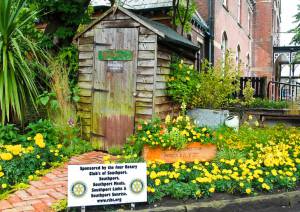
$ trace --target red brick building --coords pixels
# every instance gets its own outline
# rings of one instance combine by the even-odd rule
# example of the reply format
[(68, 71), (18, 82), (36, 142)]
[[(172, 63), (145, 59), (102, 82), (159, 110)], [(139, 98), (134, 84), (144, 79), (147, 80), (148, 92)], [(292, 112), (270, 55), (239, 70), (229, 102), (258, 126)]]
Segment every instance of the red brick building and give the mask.
[(255, 6), (254, 2), (249, 0), (198, 0), (197, 3), (199, 12), (200, 12), (202, 17), (206, 20), (210, 28), (211, 37), (210, 40), (210, 59), (213, 63), (224, 58), (226, 50), (230, 50), (234, 54), (237, 63), (242, 63), (242, 69), (245, 75), (249, 75), (249, 71), (251, 64), (252, 31), (252, 26), (254, 6)]
[(277, 40), (274, 36), (274, 32), (279, 32), (280, 16), (280, 0), (197, 0), (198, 10), (210, 27), (210, 33), (209, 56), (211, 61), (215, 62), (223, 58), (226, 50), (231, 50), (235, 55), (237, 62), (241, 61), (244, 75), (249, 76), (267, 76), (271, 79), (273, 71), (273, 42)]
[(277, 36), (280, 29), (281, 15), (281, 0), (256, 0), (255, 10), (253, 16), (253, 48), (252, 55), (253, 59), (252, 64), (253, 66), (252, 71), (258, 76), (266, 76), (270, 79), (274, 78), (273, 63), (273, 44), (279, 43), (279, 37)]

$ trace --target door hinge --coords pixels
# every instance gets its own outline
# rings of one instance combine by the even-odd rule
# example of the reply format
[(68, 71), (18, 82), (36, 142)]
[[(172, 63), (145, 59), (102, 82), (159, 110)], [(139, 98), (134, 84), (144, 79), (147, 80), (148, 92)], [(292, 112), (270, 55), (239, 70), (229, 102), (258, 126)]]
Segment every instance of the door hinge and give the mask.
[(102, 138), (106, 136), (95, 133), (91, 131), (90, 134), (91, 136), (96, 137), (102, 137)]
[(109, 90), (103, 89), (92, 88), (92, 91), (95, 92), (109, 92)]

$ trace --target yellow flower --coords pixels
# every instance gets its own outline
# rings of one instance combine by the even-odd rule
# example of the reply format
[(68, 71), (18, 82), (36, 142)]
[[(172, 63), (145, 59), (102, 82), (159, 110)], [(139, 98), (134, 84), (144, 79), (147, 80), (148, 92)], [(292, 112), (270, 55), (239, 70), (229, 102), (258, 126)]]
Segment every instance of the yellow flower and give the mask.
[(259, 178), (258, 181), (259, 182), (261, 183), (265, 181), (264, 180), (263, 178)]
[(212, 186), (209, 190), (210, 193), (214, 193), (215, 192), (215, 188), (213, 187)]
[(4, 174), (3, 172), (0, 172), (0, 178), (5, 175)]
[(252, 114), (251, 116), (250, 114), (248, 117), (249, 120), (252, 120), (253, 118)]
[(271, 172), (273, 176), (277, 176), (277, 170), (273, 169), (272, 171), (271, 169)]
[(165, 179), (164, 182), (165, 184), (166, 182), (166, 184), (170, 182), (169, 179)]
[(46, 162), (42, 162), (42, 166), (45, 166), (46, 164)]
[(7, 147), (6, 145), (6, 150), (10, 152), (14, 155), (19, 155), (20, 154), (22, 150), (22, 146), (20, 145), (8, 145)]
[(162, 183), (161, 182), (160, 179), (155, 179), (155, 185), (158, 186)]
[(28, 149), (27, 150), (30, 152), (34, 151), (34, 147), (30, 146), (26, 148)]
[(196, 196), (200, 197), (201, 195), (201, 191), (199, 190), (197, 190), (195, 194), (196, 194)]
[(245, 190), (247, 194), (249, 194), (253, 191), (249, 188), (248, 188)]
[(10, 153), (1, 153), (0, 156), (1, 159), (4, 160), (8, 161), (12, 159), (13, 157), (14, 156)]
[(57, 147), (59, 149), (63, 148), (62, 147), (62, 144), (58, 144)]
[(43, 139), (44, 139), (42, 134), (41, 133), (37, 133), (34, 138), (35, 141), (43, 141)]
[(240, 185), (240, 187), (244, 187), (244, 183), (242, 182), (238, 185)]
[(34, 176), (33, 178), (33, 175), (29, 175), (28, 178), (29, 180), (33, 180)]
[(40, 159), (40, 155), (36, 155), (36, 158), (39, 159)]
[(165, 119), (165, 123), (167, 124), (171, 122), (171, 118), (170, 115), (167, 115)]
[(33, 139), (31, 137), (27, 137), (28, 142), (29, 141)]
[(7, 184), (3, 183), (5, 184), (3, 184), (0, 186), (4, 189), (7, 188)]
[(154, 179), (158, 176), (157, 175), (153, 170), (150, 174), (150, 178), (153, 179)]
[(45, 144), (43, 140), (44, 139), (35, 139), (35, 144), (41, 148), (45, 148)]

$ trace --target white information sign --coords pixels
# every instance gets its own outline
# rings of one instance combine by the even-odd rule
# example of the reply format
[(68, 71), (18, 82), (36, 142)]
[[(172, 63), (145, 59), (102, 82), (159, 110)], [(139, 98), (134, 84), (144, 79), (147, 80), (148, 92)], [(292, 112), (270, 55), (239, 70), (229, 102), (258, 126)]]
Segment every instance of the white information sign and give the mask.
[(147, 202), (147, 186), (146, 163), (128, 163), (124, 164), (101, 164), (79, 165), (68, 165), (68, 207), (88, 206), (97, 205), (121, 204), (126, 203), (143, 202)]

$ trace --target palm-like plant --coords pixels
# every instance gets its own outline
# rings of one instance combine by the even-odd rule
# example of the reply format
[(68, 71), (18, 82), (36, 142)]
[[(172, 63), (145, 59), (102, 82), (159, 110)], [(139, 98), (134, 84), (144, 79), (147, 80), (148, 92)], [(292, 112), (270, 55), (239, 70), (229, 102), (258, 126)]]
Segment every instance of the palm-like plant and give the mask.
[(24, 108), (26, 107), (26, 102), (31, 101), (34, 105), (34, 100), (38, 93), (37, 87), (35, 83), (35, 73), (36, 65), (40, 63), (43, 54), (37, 46), (24, 32), (26, 31), (26, 27), (31, 24), (37, 13), (36, 11), (31, 11), (25, 8), (24, 1), (20, 0), (17, 1), (13, 0), (1, 0), (0, 7), (0, 114), (2, 123), (8, 122), (13, 116), (17, 116), (19, 120), (22, 120)]

